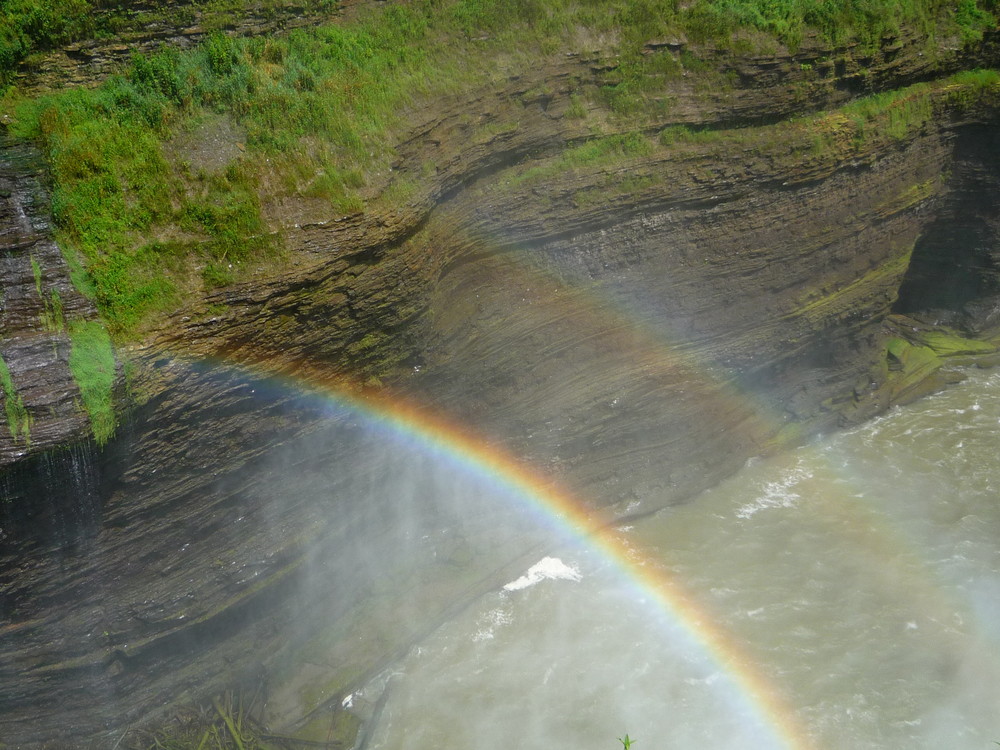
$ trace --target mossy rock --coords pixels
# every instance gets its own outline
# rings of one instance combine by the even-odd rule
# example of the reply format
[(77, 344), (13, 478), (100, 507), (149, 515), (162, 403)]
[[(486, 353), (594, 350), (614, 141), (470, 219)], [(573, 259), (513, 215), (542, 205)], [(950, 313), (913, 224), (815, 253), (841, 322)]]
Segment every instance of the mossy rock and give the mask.
[(939, 356), (946, 357), (958, 355), (985, 354), (997, 351), (997, 346), (984, 341), (969, 339), (941, 331), (928, 331), (919, 333), (919, 338), (921, 342)]
[(944, 362), (930, 347), (915, 345), (901, 338), (893, 337), (887, 341), (887, 351), (890, 364), (888, 385), (891, 403), (905, 403), (935, 390), (940, 386), (934, 377)]
[(887, 342), (887, 348), (890, 361), (895, 360), (899, 367), (889, 369), (900, 371), (905, 375), (917, 375), (938, 369), (942, 364), (940, 356), (930, 346), (922, 346), (913, 344), (903, 339), (894, 337)]

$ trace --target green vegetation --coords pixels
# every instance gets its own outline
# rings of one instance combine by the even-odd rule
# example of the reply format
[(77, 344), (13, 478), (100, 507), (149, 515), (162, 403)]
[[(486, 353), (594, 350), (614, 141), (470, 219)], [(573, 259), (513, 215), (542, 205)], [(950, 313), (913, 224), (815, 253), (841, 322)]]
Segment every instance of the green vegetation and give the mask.
[[(945, 0), (768, 0), (697, 0), (682, 7), (672, 0), (419, 0), (369, 9), (352, 22), (296, 31), (283, 38), (233, 39), (217, 33), (189, 53), (165, 48), (152, 55), (136, 55), (125, 70), (94, 89), (72, 89), (27, 100), (11, 89), (1, 102), (15, 136), (37, 140), (51, 160), (57, 237), (80, 289), (94, 298), (116, 339), (135, 338), (156, 315), (212, 288), (234, 283), (264, 263), (280, 261), (282, 251), (268, 221), (268, 204), (290, 199), (326, 203), (330, 214), (357, 214), (383, 192), (407, 111), (437, 96), (489, 84), (492, 76), (536, 65), (540, 56), (568, 50), (590, 51), (595, 38), (614, 38), (618, 64), (589, 104), (639, 119), (670, 108), (669, 97), (663, 95), (665, 79), (705, 67), (694, 54), (643, 54), (646, 41), (676, 36), (748, 44), (731, 36), (740, 29), (794, 46), (809, 26), (833, 40), (856, 39), (872, 45), (905, 23), (935, 34), (975, 38), (994, 21), (997, 0), (961, 0), (958, 13)], [(82, 34), (105, 33), (143, 20), (112, 11), (96, 14), (87, 0), (15, 0), (5, 6), (6, 71), (17, 57)], [(541, 179), (546, 169), (558, 171), (586, 165), (622, 163), (657, 146), (636, 134), (596, 138), (566, 151), (559, 162), (519, 179)], [(887, 96), (850, 112), (859, 139), (884, 112), (894, 119), (873, 124), (900, 138), (931, 114), (922, 100), (903, 101)], [(662, 145), (717, 137), (713, 132), (672, 128), (659, 134)], [(243, 8), (249, 0), (212, 0), (197, 5), (198, 13), (224, 15)], [(571, 119), (586, 119), (590, 110), (576, 93), (567, 106)], [(391, 194), (400, 201), (417, 192), (411, 187)], [(265, 5), (276, 12), (289, 2), (270, 0)], [(323, 9), (329, 1), (315, 0), (306, 9)]]
[(995, 101), (1000, 98), (1000, 72), (993, 70), (974, 70), (960, 73), (953, 77), (954, 88), (949, 95), (949, 103), (962, 111), (990, 97)]
[(253, 717), (260, 698), (228, 693), (212, 700), (211, 708), (184, 710), (156, 731), (143, 731), (133, 734), (124, 746), (133, 750), (249, 750), (283, 747), (285, 738), (267, 734), (264, 729)]
[(8, 428), (12, 437), (15, 442), (20, 439), (30, 443), (30, 431), (33, 420), (28, 413), (21, 397), (14, 386), (10, 371), (4, 360), (0, 356), (0, 386), (3, 390), (5, 410)]
[(815, 28), (828, 40), (836, 44), (855, 39), (868, 46), (876, 46), (882, 38), (897, 34), (903, 24), (913, 27), (928, 35), (933, 34), (944, 15), (952, 15), (953, 28), (966, 40), (977, 39), (996, 23), (993, 13), (998, 7), (994, 1), (978, 3), (974, 0), (959, 0), (958, 4), (920, 0), (840, 0), (836, 2), (821, 0), (716, 0), (693, 3), (689, 27), (697, 34), (715, 38), (729, 34), (741, 28), (750, 28), (771, 34), (790, 46), (798, 46), (806, 28)]
[[(751, 29), (773, 36), (792, 47), (798, 44), (807, 28), (814, 28), (836, 44), (853, 38), (874, 46), (883, 36), (895, 34), (904, 23), (931, 34), (943, 21), (967, 40), (977, 39), (995, 23), (996, 0), (841, 0), (835, 3), (813, 0), (698, 0), (680, 7), (674, 0), (590, 0), (581, 4), (564, 0), (466, 0), (444, 4), (425, 0), (417, 11), (440, 7), (445, 28), (471, 38), (487, 33), (508, 35), (514, 26), (536, 27), (548, 52), (573, 26), (598, 30), (622, 29), (626, 49), (663, 35), (683, 33), (696, 40), (727, 40), (739, 29)], [(195, 24), (209, 30), (220, 30), (250, 5), (249, 0), (206, 0), (161, 11), (130, 12), (127, 3), (117, 0), (5, 0), (0, 18), (0, 84), (7, 80), (19, 62), (34, 53), (84, 38), (116, 35), (150, 25), (169, 24), (180, 27)], [(314, 14), (335, 10), (336, 0), (265, 0), (252, 4), (266, 16), (276, 17), (283, 11)]]
[(986, 100), (1000, 101), (1000, 73), (992, 70), (976, 70), (959, 73), (936, 84), (919, 84), (858, 99), (836, 112), (805, 118), (811, 131), (815, 134), (817, 149), (822, 150), (836, 147), (848, 140), (853, 147), (864, 147), (880, 143), (905, 141), (929, 125), (942, 109), (953, 107), (964, 109)]
[(5, 0), (2, 5), (2, 14), (0, 18), (0, 87), (7, 82), (10, 74), (19, 62), (35, 50), (51, 48), (75, 38), (79, 38), (94, 32), (92, 6), (88, 0)]
[[(216, 30), (225, 27), (231, 20), (233, 14), (245, 11), (250, 4), (249, 0), (198, 0), (190, 5), (159, 11), (130, 12), (125, 0), (4, 0), (0, 17), (0, 90), (9, 82), (17, 65), (33, 54), (56, 48), (67, 43), (91, 37), (106, 37), (161, 24), (181, 27), (198, 23), (205, 29)], [(266, 17), (276, 17), (283, 8), (295, 14), (329, 11), (336, 7), (336, 0), (265, 0), (252, 3)]]
[(593, 167), (611, 167), (635, 158), (649, 155), (653, 149), (652, 143), (640, 133), (630, 133), (594, 138), (580, 145), (567, 148), (555, 158), (547, 163), (527, 169), (519, 174), (508, 176), (505, 183), (510, 186), (516, 186), (541, 182), (576, 168)]
[(41, 324), (48, 331), (58, 331), (63, 329), (65, 324), (61, 297), (57, 289), (51, 289), (47, 298), (43, 290), (43, 273), (40, 265), (35, 258), (31, 256), (30, 260), (36, 292), (43, 305), (43, 310), (41, 314)]
[(725, 132), (717, 129), (705, 128), (692, 128), (682, 125), (666, 127), (659, 133), (659, 140), (662, 145), (669, 146), (679, 143), (701, 143), (719, 140)]
[(116, 425), (112, 397), (115, 375), (115, 358), (109, 334), (103, 325), (96, 321), (74, 321), (69, 326), (71, 345), (69, 360), (70, 369), (80, 389), (83, 405), (90, 417), (93, 434), (99, 444), (104, 444), (114, 432)]
[(854, 122), (856, 137), (859, 142), (864, 142), (866, 128), (873, 125), (892, 140), (902, 140), (908, 137), (913, 131), (922, 127), (930, 121), (933, 115), (931, 99), (927, 96), (927, 87), (915, 86), (907, 88), (873, 95), (856, 101), (844, 108), (843, 113)]
[(57, 289), (52, 289), (48, 298), (42, 297), (44, 308), (41, 315), (41, 321), (42, 325), (46, 330), (54, 332), (63, 330), (65, 326), (65, 322), (61, 297)]

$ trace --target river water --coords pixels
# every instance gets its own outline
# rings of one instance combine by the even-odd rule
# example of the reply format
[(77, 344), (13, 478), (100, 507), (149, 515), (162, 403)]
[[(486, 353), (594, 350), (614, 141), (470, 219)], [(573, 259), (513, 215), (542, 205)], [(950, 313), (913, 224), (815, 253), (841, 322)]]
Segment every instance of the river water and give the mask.
[[(365, 741), (367, 750), (526, 749), (615, 750), (627, 733), (639, 750), (808, 747), (859, 750), (866, 748), (991, 748), (1000, 737), (1000, 371), (975, 371), (965, 383), (858, 427), (773, 458), (751, 461), (742, 471), (695, 501), (619, 527), (614, 532), (634, 556), (630, 565), (585, 543), (563, 545), (509, 585), (486, 595), (413, 649), (403, 661), (351, 699), (379, 706)], [(650, 579), (674, 579), (695, 594), (697, 615), (661, 603)], [(645, 567), (657, 575), (635, 575)]]

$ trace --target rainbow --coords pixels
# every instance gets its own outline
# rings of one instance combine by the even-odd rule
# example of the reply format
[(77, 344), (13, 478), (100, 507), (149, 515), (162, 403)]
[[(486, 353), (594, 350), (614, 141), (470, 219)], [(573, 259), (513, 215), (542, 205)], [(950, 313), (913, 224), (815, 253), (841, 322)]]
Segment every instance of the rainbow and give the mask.
[(771, 737), (773, 747), (800, 750), (816, 747), (807, 730), (797, 722), (796, 712), (779, 689), (760, 673), (735, 638), (713, 620), (695, 595), (630, 544), (616, 528), (611, 517), (591, 508), (544, 476), (472, 432), (412, 402), (396, 396), (358, 392), (314, 378), (290, 378), (265, 374), (259, 371), (248, 374), (316, 394), (320, 401), (340, 412), (346, 411), (415, 445), (423, 452), (442, 457), (474, 476), (479, 476), (525, 503), (555, 529), (569, 535), (606, 559), (642, 594), (642, 598), (654, 603), (663, 617), (691, 638), (730, 680), (748, 712)]

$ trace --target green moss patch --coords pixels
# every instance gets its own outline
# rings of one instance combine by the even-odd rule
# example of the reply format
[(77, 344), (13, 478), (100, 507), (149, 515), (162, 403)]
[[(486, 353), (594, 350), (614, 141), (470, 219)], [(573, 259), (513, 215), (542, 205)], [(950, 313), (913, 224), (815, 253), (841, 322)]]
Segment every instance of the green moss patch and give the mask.
[(942, 359), (929, 347), (915, 345), (901, 338), (893, 337), (887, 343), (889, 366), (888, 387), (892, 403), (903, 403), (935, 390), (940, 384), (932, 380), (943, 364)]
[(112, 396), (115, 378), (115, 357), (109, 334), (104, 325), (97, 321), (77, 321), (70, 324), (71, 349), (69, 359), (69, 367), (80, 390), (84, 406), (90, 418), (94, 437), (99, 444), (104, 444), (114, 432), (116, 425)]
[(984, 341), (969, 339), (953, 334), (941, 331), (922, 331), (915, 334), (923, 344), (937, 355), (943, 357), (962, 355), (985, 354), (991, 353), (997, 350), (996, 346)]
[(14, 441), (23, 440), (30, 443), (30, 434), (32, 419), (14, 385), (9, 368), (4, 360), (0, 357), (0, 385), (3, 389), (4, 405), (9, 432)]

